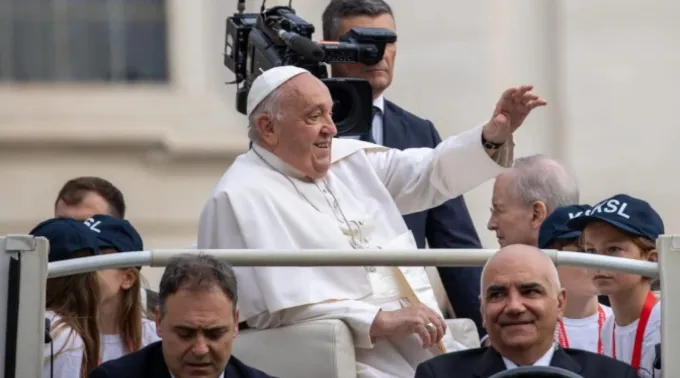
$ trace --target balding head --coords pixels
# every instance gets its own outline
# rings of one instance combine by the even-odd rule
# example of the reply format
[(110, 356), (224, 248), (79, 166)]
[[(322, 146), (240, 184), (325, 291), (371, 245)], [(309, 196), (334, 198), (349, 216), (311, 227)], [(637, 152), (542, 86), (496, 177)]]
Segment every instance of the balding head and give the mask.
[(511, 266), (521, 266), (534, 263), (539, 271), (545, 272), (547, 282), (549, 282), (552, 289), (558, 294), (561, 289), (561, 285), (557, 269), (552, 260), (549, 256), (536, 247), (520, 244), (516, 244), (502, 248), (489, 259), (484, 266), (481, 277), (480, 287), (484, 288), (485, 277), (490, 270), (494, 274), (494, 270), (500, 269), (505, 271), (512, 270)]
[(565, 293), (560, 284), (556, 268), (550, 257), (534, 247), (525, 245), (511, 245), (501, 249), (488, 261), (483, 270), (481, 282), (482, 299), (481, 311), (492, 345), (504, 356), (519, 364), (532, 364), (548, 351), (552, 345), (555, 328), (562, 316), (565, 304)]
[(579, 204), (579, 194), (578, 183), (574, 175), (555, 160), (544, 155), (533, 155), (516, 159), (512, 168), (497, 177), (494, 186), (492, 201), (492, 213), (488, 223), (489, 230), (494, 231), (501, 247), (518, 243), (533, 245), (537, 245), (538, 232), (544, 219), (558, 207)]
[(310, 73), (306, 72), (292, 77), (263, 99), (253, 111), (250, 118), (251, 137), (257, 144), (275, 155), (292, 169), (282, 173), (317, 179), (324, 178), (330, 166), (332, 139), (337, 133), (332, 117), (333, 100), (326, 85)]

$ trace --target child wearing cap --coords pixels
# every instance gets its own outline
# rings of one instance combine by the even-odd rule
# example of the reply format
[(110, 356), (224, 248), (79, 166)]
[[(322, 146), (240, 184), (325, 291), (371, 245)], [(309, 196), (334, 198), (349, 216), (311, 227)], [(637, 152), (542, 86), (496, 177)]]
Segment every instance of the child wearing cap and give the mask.
[[(45, 317), (51, 322), (50, 329), (51, 343), (46, 345), (44, 351), (45, 362), (43, 376), (57, 378), (86, 378), (98, 364), (100, 349), (100, 338), (97, 317), (100, 300), (100, 293), (97, 274), (93, 272), (47, 279)], [(47, 238), (50, 244), (49, 263), (98, 254), (97, 241), (82, 222), (71, 219), (58, 218), (45, 221), (36, 226), (30, 233), (34, 236)]]
[[(605, 324), (601, 333), (606, 355), (630, 364), (638, 371), (638, 377), (654, 377), (653, 363), (656, 356), (655, 345), (661, 343), (661, 306), (651, 289), (651, 279), (632, 274), (599, 270), (594, 271), (594, 282), (599, 292), (608, 296), (614, 315)], [(646, 261), (657, 262), (656, 240), (664, 231), (663, 221), (657, 212), (645, 201), (623, 194), (619, 194), (597, 204), (590, 210), (568, 222), (569, 228), (582, 231), (582, 242), (587, 252)]]
[[(141, 277), (138, 268), (104, 269), (98, 273), (101, 291), (101, 301), (99, 317), (102, 345), (101, 358), (102, 362), (118, 358), (128, 353), (136, 351), (149, 344), (159, 340), (156, 331), (155, 323), (144, 316), (145, 309), (141, 297)], [(128, 221), (107, 215), (95, 215), (84, 223), (92, 234), (98, 241), (99, 254), (139, 251), (143, 250), (143, 243), (139, 234)]]
[[(600, 334), (606, 321), (612, 315), (612, 311), (609, 307), (598, 304), (598, 292), (592, 280), (593, 272), (587, 268), (564, 266), (557, 266), (561, 286), (566, 290), (566, 307), (562, 318), (558, 323), (555, 333), (556, 340), (561, 347), (580, 349), (603, 355), (604, 349), (602, 339)], [(553, 249), (563, 251), (582, 252), (583, 248), (580, 244), (580, 232), (567, 228), (567, 222), (572, 218), (579, 216), (591, 208), (587, 205), (572, 205), (558, 208), (545, 219), (539, 230), (538, 247), (542, 249)]]

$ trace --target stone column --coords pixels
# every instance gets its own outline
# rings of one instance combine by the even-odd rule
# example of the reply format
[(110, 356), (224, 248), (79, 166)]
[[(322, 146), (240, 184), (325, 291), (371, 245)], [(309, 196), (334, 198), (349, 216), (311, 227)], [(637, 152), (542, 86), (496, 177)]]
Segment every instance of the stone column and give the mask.
[(212, 66), (208, 60), (210, 58), (219, 59), (219, 51), (208, 51), (211, 29), (209, 19), (209, 1), (167, 0), (167, 15), (170, 73), (172, 85), (184, 95), (202, 95), (211, 88), (211, 81), (216, 79), (211, 76)]
[(559, 2), (538, 0), (518, 0), (514, 1), (497, 1), (489, 2), (489, 18), (488, 22), (491, 32), (490, 44), (492, 60), (491, 64), (492, 86), (496, 92), (510, 86), (524, 84), (535, 84), (535, 91), (549, 102), (548, 106), (532, 113), (525, 124), (515, 137), (518, 147), (516, 156), (538, 153), (545, 153), (559, 159), (566, 159), (565, 133), (560, 85), (563, 75), (561, 71), (560, 10)]

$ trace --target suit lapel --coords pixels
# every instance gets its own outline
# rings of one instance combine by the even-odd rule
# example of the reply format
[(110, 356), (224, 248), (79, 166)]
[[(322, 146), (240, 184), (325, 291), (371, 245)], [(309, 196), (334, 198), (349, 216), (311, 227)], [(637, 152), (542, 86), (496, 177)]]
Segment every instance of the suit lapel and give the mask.
[(494, 349), (489, 347), (481, 357), (475, 364), (475, 377), (482, 378), (488, 378), (495, 374), (505, 370), (506, 367), (500, 355)]
[(408, 134), (407, 136), (408, 129), (403, 117), (398, 114), (396, 110), (396, 105), (388, 101), (385, 101), (383, 120), (383, 142), (384, 146), (402, 150), (407, 147)]
[(162, 351), (162, 346), (161, 342), (157, 342), (159, 343), (153, 349), (147, 358), (149, 365), (147, 374), (144, 375), (150, 377), (165, 378), (171, 378), (169, 370), (164, 360), (164, 357)]
[[(476, 364), (475, 373), (475, 377), (482, 378), (488, 378), (502, 371), (507, 370), (501, 356), (492, 348), (488, 348)], [(561, 348), (557, 348), (553, 355), (550, 365), (564, 369), (578, 374), (582, 369), (582, 367), (576, 360), (571, 357)]]
[(559, 347), (554, 353), (550, 365), (571, 371), (571, 372), (578, 373), (582, 370), (582, 366), (573, 358), (566, 353), (563, 348)]

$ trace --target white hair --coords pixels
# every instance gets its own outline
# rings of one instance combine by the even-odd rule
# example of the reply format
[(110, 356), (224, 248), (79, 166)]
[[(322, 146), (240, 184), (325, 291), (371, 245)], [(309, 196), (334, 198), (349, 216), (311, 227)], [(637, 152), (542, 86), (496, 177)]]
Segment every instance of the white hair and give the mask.
[(527, 205), (539, 201), (544, 203), (549, 214), (559, 207), (579, 204), (580, 196), (578, 182), (574, 174), (563, 167), (559, 162), (545, 155), (537, 154), (516, 159), (512, 167), (513, 176), (513, 189), (516, 196)]
[(281, 105), (282, 100), (286, 93), (285, 84), (284, 84), (271, 92), (259, 103), (248, 117), (248, 138), (253, 142), (259, 140), (259, 132), (255, 124), (258, 117), (263, 114), (266, 114), (275, 119), (280, 120), (283, 116), (283, 111)]
[[(556, 266), (550, 257), (546, 254), (539, 250), (540, 253), (543, 254), (545, 258), (549, 260), (549, 271), (547, 274), (549, 282), (553, 287), (558, 296), (562, 288), (562, 286), (559, 277), (558, 271)], [(502, 249), (497, 252), (490, 258), (487, 261), (483, 267), (480, 280), (480, 285), (481, 297), (484, 298), (484, 279), (486, 275), (487, 268), (494, 259), (503, 249)], [(531, 249), (535, 249), (533, 247), (526, 246)], [(524, 253), (530, 253), (532, 252), (526, 251)]]

